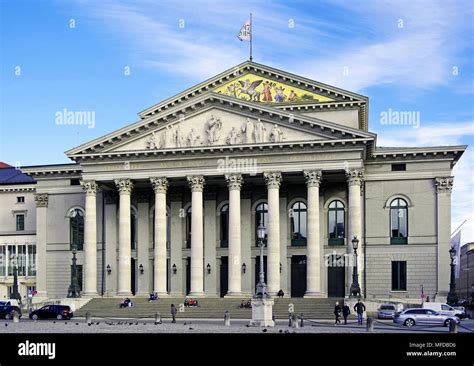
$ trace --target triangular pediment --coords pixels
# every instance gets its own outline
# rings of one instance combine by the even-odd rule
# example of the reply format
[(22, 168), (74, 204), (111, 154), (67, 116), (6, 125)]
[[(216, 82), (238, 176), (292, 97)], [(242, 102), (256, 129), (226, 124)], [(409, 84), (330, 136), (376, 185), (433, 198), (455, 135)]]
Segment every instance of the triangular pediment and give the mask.
[(250, 61), (246, 61), (180, 93), (148, 108), (138, 114), (142, 119), (159, 113), (165, 109), (178, 105), (188, 100), (209, 92), (213, 92), (253, 102), (274, 104), (276, 107), (299, 106), (327, 105), (333, 108), (339, 105), (344, 105), (357, 102), (366, 103), (369, 98), (358, 94), (283, 71)]
[(74, 159), (81, 156), (117, 153), (132, 153), (162, 150), (184, 150), (220, 147), (227, 148), (261, 145), (265, 144), (286, 145), (300, 142), (349, 141), (366, 141), (373, 140), (375, 135), (366, 132), (296, 113), (291, 113), (275, 108), (269, 104), (259, 104), (211, 92), (192, 99), (179, 105), (161, 112), (155, 116), (150, 117), (66, 152), (68, 156)]

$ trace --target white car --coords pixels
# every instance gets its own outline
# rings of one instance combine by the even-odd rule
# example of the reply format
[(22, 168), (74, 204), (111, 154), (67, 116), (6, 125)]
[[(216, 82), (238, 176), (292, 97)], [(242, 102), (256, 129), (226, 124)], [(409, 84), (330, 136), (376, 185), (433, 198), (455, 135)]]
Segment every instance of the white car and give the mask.
[(457, 309), (445, 303), (437, 302), (427, 302), (423, 303), (423, 308), (430, 309), (440, 314), (448, 316), (456, 316), (460, 318), (464, 318), (465, 317), (465, 313), (463, 310)]
[(406, 326), (407, 327), (411, 327), (415, 325), (433, 325), (448, 326), (451, 321), (453, 321), (457, 324), (461, 323), (460, 322), (459, 318), (455, 316), (442, 315), (430, 309), (420, 308), (410, 308), (400, 313), (396, 313), (393, 320), (394, 323)]

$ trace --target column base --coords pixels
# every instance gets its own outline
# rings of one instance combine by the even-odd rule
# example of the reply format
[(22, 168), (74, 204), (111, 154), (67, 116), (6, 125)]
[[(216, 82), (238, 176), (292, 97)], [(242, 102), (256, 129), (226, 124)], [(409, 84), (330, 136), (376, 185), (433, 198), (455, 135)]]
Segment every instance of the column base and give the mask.
[(223, 297), (226, 298), (242, 298), (243, 296), (244, 295), (240, 292), (229, 292)]
[(207, 295), (203, 292), (191, 292), (185, 297), (201, 298), (207, 297), (205, 296)]
[(116, 296), (123, 297), (131, 297), (132, 295), (132, 293), (130, 292), (117, 292)]
[(327, 294), (320, 292), (306, 292), (303, 297), (306, 298), (327, 298)]
[(88, 298), (99, 297), (98, 293), (96, 292), (84, 292), (83, 294), (82, 292), (82, 297)]
[(145, 292), (137, 292), (135, 295), (135, 297), (148, 297), (149, 295), (149, 293)]
[(165, 292), (157, 292), (159, 298), (167, 298), (171, 297), (169, 293)]
[(252, 298), (252, 318), (249, 324), (250, 326), (265, 327), (274, 327), (275, 324), (273, 320), (273, 310), (274, 300), (270, 299)]
[(170, 292), (169, 297), (176, 298), (181, 298), (185, 297), (184, 293), (180, 292)]

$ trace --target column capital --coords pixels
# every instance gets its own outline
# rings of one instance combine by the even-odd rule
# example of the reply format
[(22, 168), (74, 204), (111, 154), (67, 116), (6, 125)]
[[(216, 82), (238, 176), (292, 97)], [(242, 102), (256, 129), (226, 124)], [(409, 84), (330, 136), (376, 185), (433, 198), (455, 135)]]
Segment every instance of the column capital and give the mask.
[(440, 193), (451, 193), (453, 186), (454, 180), (454, 176), (449, 176), (451, 177), (436, 177), (435, 179), (435, 183), (438, 195)]
[(187, 180), (190, 186), (192, 192), (202, 192), (204, 188), (205, 182), (205, 180), (203, 176), (187, 176)]
[(132, 191), (134, 186), (132, 181), (130, 179), (126, 178), (123, 178), (119, 179), (115, 179), (114, 182), (120, 194), (131, 194)]
[(48, 207), (48, 203), (49, 197), (47, 193), (35, 193), (34, 196), (36, 207)]
[(149, 179), (151, 183), (155, 194), (160, 193), (166, 193), (169, 185), (166, 177), (153, 177)]
[(362, 186), (361, 185), (361, 184), (364, 178), (364, 171), (361, 169), (354, 169), (350, 170), (346, 170), (346, 177), (349, 186), (356, 185)]
[(281, 172), (265, 172), (263, 173), (267, 188), (267, 189), (274, 188), (279, 188), (281, 184), (282, 178)]
[(243, 178), (241, 174), (226, 174), (225, 176), (226, 182), (227, 180), (229, 190), (240, 190), (243, 183)]
[(86, 194), (87, 195), (96, 195), (97, 189), (98, 188), (97, 183), (93, 180), (81, 180), (80, 183), (82, 187)]
[(304, 176), (306, 180), (306, 183), (308, 187), (319, 187), (322, 179), (322, 172), (319, 170), (313, 170), (309, 171), (303, 171)]

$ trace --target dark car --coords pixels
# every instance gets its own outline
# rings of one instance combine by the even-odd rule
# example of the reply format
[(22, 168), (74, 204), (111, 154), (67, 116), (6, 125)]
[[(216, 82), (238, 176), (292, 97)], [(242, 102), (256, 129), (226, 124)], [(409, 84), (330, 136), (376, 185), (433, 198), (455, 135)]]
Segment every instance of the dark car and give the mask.
[(73, 317), (73, 313), (70, 307), (65, 305), (47, 305), (30, 313), (29, 317), (34, 320), (43, 319), (59, 319), (57, 320), (65, 319), (69, 319)]
[(12, 319), (14, 314), (17, 313), (19, 316), (20, 319), (22, 315), (21, 310), (18, 306), (8, 305), (4, 305), (6, 306), (0, 306), (0, 318), (8, 319)]

